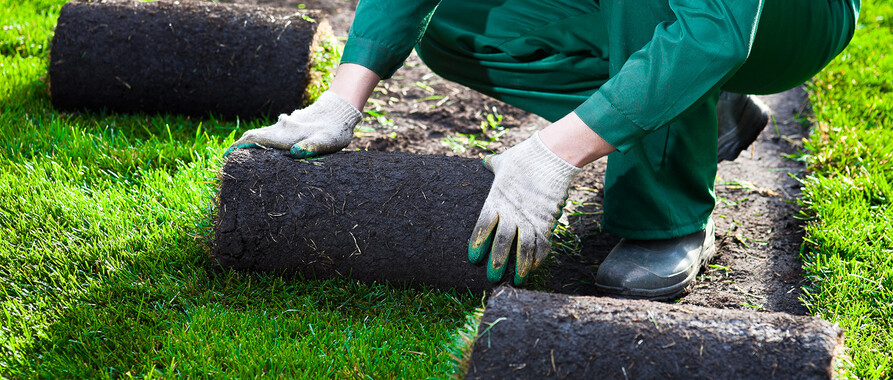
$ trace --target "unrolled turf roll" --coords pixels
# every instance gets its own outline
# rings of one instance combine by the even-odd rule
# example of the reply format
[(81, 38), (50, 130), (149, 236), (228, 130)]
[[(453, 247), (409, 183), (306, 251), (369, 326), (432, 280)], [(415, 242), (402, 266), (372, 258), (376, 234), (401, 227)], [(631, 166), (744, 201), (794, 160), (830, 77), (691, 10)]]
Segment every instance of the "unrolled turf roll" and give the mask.
[(321, 20), (318, 13), (232, 4), (163, 0), (149, 2), (132, 0), (71, 1), (62, 8), (51, 47), (49, 73), (52, 104), (61, 109), (106, 109), (118, 111), (168, 112), (201, 115), (212, 112), (225, 117), (252, 117), (290, 112), (301, 107), (309, 78), (310, 55), (317, 42), (332, 34), (327, 23)]
[(636, 300), (624, 300), (601, 297), (578, 297), (499, 287), (488, 301), (468, 365), (468, 379), (535, 378), (590, 378), (631, 379), (654, 378), (705, 379), (826, 379), (832, 377), (832, 363), (842, 348), (842, 330), (818, 318), (748, 310), (718, 309)]
[(347, 276), (360, 281), (421, 284), (444, 289), (455, 288), (479, 291), (493, 288), (486, 278), (485, 269), (467, 262), (467, 243), (494, 176), (477, 159), (378, 152), (342, 152), (311, 160), (294, 160), (281, 151), (256, 149), (239, 149), (229, 155), (221, 174), (212, 256), (222, 267), (276, 273), (298, 273), (313, 279)]

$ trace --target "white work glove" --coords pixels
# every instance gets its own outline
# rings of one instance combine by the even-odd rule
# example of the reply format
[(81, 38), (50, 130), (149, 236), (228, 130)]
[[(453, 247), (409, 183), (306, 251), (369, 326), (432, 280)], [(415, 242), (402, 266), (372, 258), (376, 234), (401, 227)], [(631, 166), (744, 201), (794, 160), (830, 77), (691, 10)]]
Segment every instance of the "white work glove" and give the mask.
[(487, 280), (496, 283), (503, 278), (512, 246), (516, 236), (514, 285), (523, 285), (530, 273), (542, 263), (551, 248), (550, 238), (566, 201), (571, 180), (582, 170), (563, 160), (545, 146), (536, 132), (532, 137), (498, 155), (485, 157), (485, 163), (495, 175), (491, 188), (469, 242), (469, 261), (476, 264), (488, 256)]
[(279, 116), (278, 122), (270, 126), (246, 131), (241, 138), (230, 146), (225, 153), (224, 157), (235, 149), (254, 147), (267, 147), (286, 150), (290, 150), (290, 154), (298, 159), (336, 152), (349, 145), (355, 125), (361, 120), (361, 113), (351, 104), (336, 94), (330, 91), (324, 91), (314, 103), (302, 109), (296, 110), (290, 115), (283, 114)]

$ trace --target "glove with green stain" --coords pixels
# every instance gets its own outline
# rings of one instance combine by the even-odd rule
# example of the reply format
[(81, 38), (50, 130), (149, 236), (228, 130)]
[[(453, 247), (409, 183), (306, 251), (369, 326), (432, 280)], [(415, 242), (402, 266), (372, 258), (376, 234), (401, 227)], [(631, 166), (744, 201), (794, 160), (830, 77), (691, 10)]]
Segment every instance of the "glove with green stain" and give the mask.
[(354, 128), (361, 118), (361, 113), (351, 104), (336, 94), (330, 91), (326, 91), (312, 104), (302, 109), (296, 110), (290, 115), (283, 114), (279, 116), (278, 122), (270, 126), (246, 131), (241, 138), (230, 146), (225, 153), (224, 157), (237, 148), (263, 147), (290, 150), (290, 154), (297, 158), (306, 158), (339, 151), (348, 145), (352, 137)]
[(493, 283), (501, 281), (505, 273), (513, 242), (517, 241), (515, 247), (515, 264), (514, 285), (523, 285), (530, 273), (542, 263), (550, 249), (550, 238), (566, 201), (571, 180), (582, 170), (563, 160), (544, 145), (537, 131), (533, 136), (501, 154), (485, 158), (484, 163), (496, 175), (470, 240), (468, 254), (470, 262), (477, 264), (488, 256), (487, 279)]

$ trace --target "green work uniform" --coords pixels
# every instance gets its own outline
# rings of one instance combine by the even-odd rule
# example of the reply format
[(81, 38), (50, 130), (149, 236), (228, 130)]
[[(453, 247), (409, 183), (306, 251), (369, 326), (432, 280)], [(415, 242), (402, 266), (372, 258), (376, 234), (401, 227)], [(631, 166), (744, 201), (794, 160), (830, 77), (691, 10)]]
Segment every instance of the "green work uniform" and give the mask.
[(622, 237), (637, 239), (674, 238), (704, 229), (714, 207), (717, 142), (716, 101), (721, 90), (753, 94), (773, 93), (792, 88), (813, 76), (846, 46), (853, 34), (861, 0), (670, 0), (643, 2), (614, 0), (568, 0), (546, 1), (524, 0), (360, 0), (341, 62), (361, 64), (388, 79), (416, 46), (423, 61), (437, 74), (554, 121), (574, 111), (586, 124), (619, 151), (609, 155), (604, 198), (604, 228)]

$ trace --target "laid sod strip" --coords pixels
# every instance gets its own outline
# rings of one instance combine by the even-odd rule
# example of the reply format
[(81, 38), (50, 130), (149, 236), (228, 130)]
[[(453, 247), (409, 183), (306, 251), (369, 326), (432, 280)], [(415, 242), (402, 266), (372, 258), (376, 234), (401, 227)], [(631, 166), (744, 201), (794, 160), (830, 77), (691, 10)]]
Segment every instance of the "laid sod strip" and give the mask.
[(246, 118), (290, 112), (304, 105), (304, 95), (310, 79), (311, 54), (331, 38), (331, 30), (317, 13), (240, 5), (198, 2), (108, 0), (101, 2), (73, 1), (62, 8), (52, 43), (49, 71), (51, 95), (54, 107), (66, 110), (84, 109), (126, 111), (169, 112), (203, 116), (211, 112), (228, 117)]
[(637, 300), (627, 300), (602, 297), (579, 297), (502, 287), (494, 291), (483, 314), (469, 362), (461, 366), (468, 369), (468, 379), (498, 379), (510, 374), (514, 378), (642, 378), (827, 379), (832, 377), (832, 366), (838, 353), (842, 352), (842, 330), (819, 318), (794, 316), (783, 313), (757, 313), (749, 310), (719, 309)]
[(333, 154), (316, 160), (294, 160), (283, 152), (258, 149), (239, 149), (230, 154), (222, 171), (212, 255), (223, 267), (277, 273), (299, 273), (309, 278), (326, 278), (346, 276), (365, 282), (381, 281), (424, 284), (439, 288), (468, 288), (476, 292), (491, 288), (485, 277), (485, 270), (467, 262), (467, 242), (494, 176), (477, 159), (378, 152), (354, 152)]
[(444, 347), (468, 310), (480, 305), (480, 298), (461, 293), (397, 288), (383, 284), (365, 285), (343, 279), (299, 282), (271, 275), (210, 271), (204, 228), (221, 154), (244, 130), (263, 126), (271, 120), (257, 119), (228, 122), (180, 115), (100, 112), (56, 112), (50, 104), (46, 81), (49, 41), (63, 0), (0, 0), (0, 204), (0, 378), (20, 379), (187, 378), (431, 378), (447, 372), (449, 354)]
[(893, 233), (893, 102), (893, 55), (889, 52), (893, 43), (893, 1), (863, 1), (858, 26), (850, 45), (811, 82), (810, 99), (815, 118), (814, 132), (806, 144), (809, 167), (812, 172), (804, 181), (803, 212), (801, 217), (807, 221), (803, 259), (809, 286), (804, 289), (804, 302), (813, 313), (841, 326), (847, 333), (848, 355), (853, 359), (848, 367), (849, 377), (864, 379), (893, 379)]

